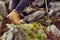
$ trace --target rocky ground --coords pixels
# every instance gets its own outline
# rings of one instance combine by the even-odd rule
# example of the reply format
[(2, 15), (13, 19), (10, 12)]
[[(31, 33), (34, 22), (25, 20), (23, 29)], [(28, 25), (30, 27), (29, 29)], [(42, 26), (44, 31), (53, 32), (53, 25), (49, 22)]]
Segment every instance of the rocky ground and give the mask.
[[(48, 8), (49, 12), (47, 13), (43, 12), (46, 10), (41, 10), (33, 13), (37, 13), (38, 14), (33, 14), (32, 16), (32, 14), (25, 17), (24, 20), (27, 22), (31, 22), (29, 23), (28, 23), (17, 25), (12, 24), (11, 21), (6, 18), (6, 16), (8, 13), (6, 8), (4, 7), (2, 6), (4, 6), (4, 2), (2, 3), (3, 5), (0, 4), (0, 10), (1, 8), (0, 13), (1, 13), (0, 18), (0, 40), (60, 40), (60, 2), (50, 2), (49, 5), (49, 10)], [(3, 10), (4, 12), (1, 11)], [(2, 8), (3, 8), (4, 9), (2, 9)], [(27, 8), (27, 10), (28, 10), (28, 9)], [(27, 11), (27, 13), (28, 13), (28, 12)], [(4, 15), (4, 13), (5, 13), (5, 14)], [(7, 14), (6, 15), (6, 13), (7, 13)], [(6, 21), (6, 19), (7, 19), (7, 20)]]

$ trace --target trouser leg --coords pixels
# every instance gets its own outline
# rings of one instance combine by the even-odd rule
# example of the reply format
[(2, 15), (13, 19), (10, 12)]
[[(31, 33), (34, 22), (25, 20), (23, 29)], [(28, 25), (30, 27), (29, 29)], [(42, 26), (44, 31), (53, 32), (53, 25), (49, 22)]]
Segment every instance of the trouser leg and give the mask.
[(30, 0), (20, 0), (19, 4), (16, 6), (15, 10), (19, 13), (23, 12), (24, 9), (28, 6), (29, 6), (29, 4)]
[(11, 0), (9, 5), (9, 9), (11, 12), (14, 8), (16, 12), (21, 13), (28, 5), (29, 7), (29, 4), (30, 0)]
[(11, 0), (9, 3), (9, 10), (11, 11), (16, 8), (16, 7), (20, 1), (21, 0)]

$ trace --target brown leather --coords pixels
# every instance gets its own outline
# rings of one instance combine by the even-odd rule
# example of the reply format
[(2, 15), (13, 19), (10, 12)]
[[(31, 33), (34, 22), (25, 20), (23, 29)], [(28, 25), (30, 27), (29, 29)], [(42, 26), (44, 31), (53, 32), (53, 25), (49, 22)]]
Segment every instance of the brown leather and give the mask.
[(24, 21), (19, 18), (20, 17), (19, 13), (18, 13), (14, 11), (13, 11), (6, 17), (9, 19), (15, 24), (19, 24), (24, 23), (22, 22)]

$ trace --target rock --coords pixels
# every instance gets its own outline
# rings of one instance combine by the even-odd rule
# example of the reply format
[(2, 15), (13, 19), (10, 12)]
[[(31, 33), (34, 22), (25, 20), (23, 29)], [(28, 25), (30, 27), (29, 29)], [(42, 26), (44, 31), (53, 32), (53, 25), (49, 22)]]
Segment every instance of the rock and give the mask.
[(5, 22), (8, 23), (10, 23), (10, 20), (6, 17), (8, 14), (7, 8), (5, 4), (5, 2), (1, 1), (0, 2), (0, 14)]
[(52, 16), (52, 20), (51, 24), (54, 24), (60, 31), (60, 17), (55, 17), (57, 16), (53, 17)]
[(56, 37), (60, 37), (60, 30), (54, 25), (50, 25), (52, 26), (49, 26), (48, 30), (49, 28), (49, 32), (53, 33), (51, 34), (58, 36)]
[(26, 7), (23, 12), (27, 13), (28, 14), (36, 10), (37, 9), (35, 9), (31, 7)]
[(44, 4), (44, 0), (34, 0), (36, 1), (32, 2), (32, 5), (38, 7), (42, 6)]
[(60, 7), (60, 2), (50, 2), (49, 5), (53, 7), (55, 6), (56, 7)]
[(5, 33), (8, 29), (5, 24), (1, 21), (0, 22), (0, 35), (1, 37), (4, 33), (4, 31)]
[(29, 15), (24, 17), (24, 20), (27, 22), (33, 22), (37, 21), (44, 16), (45, 12), (46, 11), (44, 11), (39, 10)]
[(60, 16), (60, 7), (58, 8), (59, 7), (55, 8), (48, 9), (50, 10), (48, 14), (50, 16)]
[(3, 15), (1, 16), (6, 17), (8, 13), (7, 10), (5, 3), (6, 2), (0, 1), (0, 15)]
[(48, 4), (52, 7), (48, 9), (50, 10), (48, 14), (50, 16), (60, 16), (60, 2), (51, 2)]
[(26, 34), (21, 30), (18, 28), (18, 29), (11, 27), (10, 30), (9, 30), (3, 34), (3, 37), (2, 35), (1, 40), (28, 40), (28, 38)]

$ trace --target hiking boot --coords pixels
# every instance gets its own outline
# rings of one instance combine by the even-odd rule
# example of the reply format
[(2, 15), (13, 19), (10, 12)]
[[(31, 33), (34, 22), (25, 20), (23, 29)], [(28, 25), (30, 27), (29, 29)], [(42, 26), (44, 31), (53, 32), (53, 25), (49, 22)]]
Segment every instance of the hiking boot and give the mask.
[(12, 11), (8, 16), (7, 14), (7, 18), (13, 22), (15, 24), (21, 24), (25, 22), (19, 18), (20, 16), (20, 14), (14, 11)]

